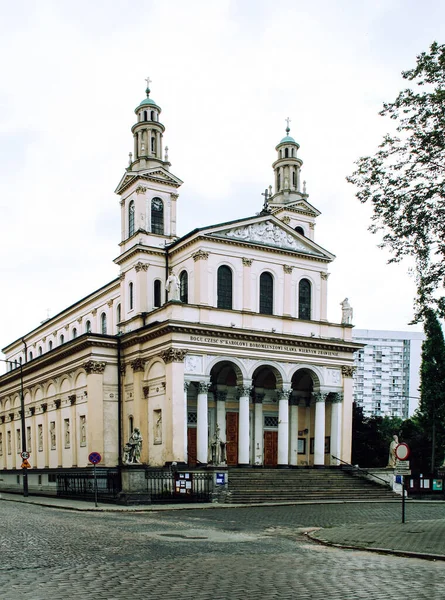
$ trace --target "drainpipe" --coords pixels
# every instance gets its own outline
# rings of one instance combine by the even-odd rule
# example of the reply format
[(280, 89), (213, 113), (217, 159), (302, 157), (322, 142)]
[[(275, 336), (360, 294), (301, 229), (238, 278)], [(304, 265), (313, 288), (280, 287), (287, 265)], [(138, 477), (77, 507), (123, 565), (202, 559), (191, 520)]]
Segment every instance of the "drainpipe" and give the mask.
[(21, 340), (23, 343), (25, 351), (25, 359), (24, 361), (26, 364), (27, 360), (27, 345), (24, 337), (22, 338), (21, 339)]
[(121, 467), (122, 463), (122, 395), (121, 372), (121, 341), (119, 333), (116, 337), (117, 343), (117, 366), (118, 388), (118, 466)]
[[(166, 266), (165, 268), (166, 270), (165, 280), (167, 284), (167, 282), (169, 275), (169, 260), (168, 247), (165, 247), (166, 257)], [(166, 288), (166, 302), (168, 302), (168, 292)]]

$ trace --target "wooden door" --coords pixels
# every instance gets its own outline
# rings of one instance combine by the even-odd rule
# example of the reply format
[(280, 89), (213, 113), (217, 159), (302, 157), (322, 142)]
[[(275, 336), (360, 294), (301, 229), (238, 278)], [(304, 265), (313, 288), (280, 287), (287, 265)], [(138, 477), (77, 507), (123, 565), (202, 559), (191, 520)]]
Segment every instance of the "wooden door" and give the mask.
[(197, 464), (197, 427), (189, 427), (187, 430), (187, 449), (188, 457), (187, 461), (188, 465), (193, 466)]
[(238, 413), (232, 412), (226, 412), (226, 439), (227, 443), (226, 448), (226, 456), (227, 464), (233, 466), (238, 464)]
[(278, 456), (278, 431), (264, 431), (264, 466), (277, 466)]

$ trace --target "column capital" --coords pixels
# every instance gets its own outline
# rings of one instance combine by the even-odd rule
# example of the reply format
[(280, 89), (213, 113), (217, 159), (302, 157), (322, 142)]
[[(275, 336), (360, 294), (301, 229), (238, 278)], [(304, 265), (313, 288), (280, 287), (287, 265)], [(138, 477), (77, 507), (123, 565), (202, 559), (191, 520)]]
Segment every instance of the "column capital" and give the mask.
[(248, 259), (250, 258), (243, 257), (242, 260), (243, 266), (250, 267), (252, 265), (253, 259)]
[(225, 402), (227, 397), (227, 391), (217, 391), (216, 396), (216, 400), (219, 402)]
[(184, 381), (184, 392), (187, 392), (190, 386), (191, 382), (189, 381)]
[(211, 386), (211, 382), (201, 381), (199, 382), (198, 383), (198, 394), (207, 394)]
[(279, 402), (280, 401), (285, 400), (289, 400), (289, 395), (290, 397), (291, 390), (286, 388), (282, 388), (282, 389), (277, 390), (277, 394)]
[(301, 398), (298, 396), (294, 396), (292, 393), (289, 397), (289, 405), (292, 406), (299, 406)]
[(104, 371), (106, 366), (106, 362), (96, 361), (91, 360), (86, 362), (83, 366), (87, 374), (102, 374)]
[(238, 386), (237, 391), (237, 398), (245, 397), (249, 397), (253, 388), (251, 385), (241, 385), (243, 386)]
[(179, 362), (183, 362), (188, 351), (185, 349), (169, 348), (161, 352), (160, 356), (165, 363)]
[(209, 254), (209, 252), (206, 252), (200, 249), (192, 255), (193, 258), (195, 262), (199, 260), (208, 260)]
[(321, 402), (321, 403), (325, 403), (327, 398), (329, 394), (329, 392), (316, 392), (312, 394), (312, 395), (316, 403)]
[(289, 265), (283, 264), (283, 269), (284, 273), (289, 274), (291, 274), (294, 267)]
[(264, 393), (255, 393), (253, 398), (253, 402), (256, 404), (262, 404), (264, 399), (265, 395)]
[(345, 377), (349, 378), (353, 377), (356, 367), (351, 365), (342, 365), (341, 370), (343, 377)]
[(143, 359), (139, 358), (138, 358), (130, 362), (133, 372), (144, 372), (145, 362)]
[(331, 403), (342, 403), (343, 399), (343, 393), (339, 392), (332, 392), (330, 396)]

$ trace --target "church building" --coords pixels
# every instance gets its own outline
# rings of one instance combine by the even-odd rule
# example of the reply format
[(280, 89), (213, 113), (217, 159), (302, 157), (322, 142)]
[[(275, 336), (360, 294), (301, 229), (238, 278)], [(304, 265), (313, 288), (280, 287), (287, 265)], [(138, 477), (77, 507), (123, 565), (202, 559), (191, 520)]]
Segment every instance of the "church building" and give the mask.
[[(20, 482), (23, 449), (30, 453), (29, 489), (52, 485), (56, 473), (91, 469), (88, 457), (93, 451), (101, 454), (100, 468), (125, 468), (129, 461), (155, 469), (175, 464), (200, 469), (215, 465), (265, 467), (328, 467), (351, 461), (353, 353), (362, 346), (352, 341), (352, 324), (327, 319), (328, 266), (335, 256), (316, 241), (315, 225), (320, 213), (309, 201), (301, 174), (303, 162), (289, 128), (275, 147), (274, 186), (265, 191), (262, 212), (227, 222), (202, 226), (179, 237), (177, 230), (177, 206), (182, 180), (171, 172), (161, 119), (161, 109), (146, 89), (146, 96), (137, 107), (132, 132), (134, 145), (129, 164), (115, 189), (120, 202), (121, 232), (116, 278), (2, 349), (10, 366), (0, 380), (0, 488)], [(215, 459), (211, 440), (217, 440), (222, 450)], [(137, 456), (131, 442), (137, 432)]]

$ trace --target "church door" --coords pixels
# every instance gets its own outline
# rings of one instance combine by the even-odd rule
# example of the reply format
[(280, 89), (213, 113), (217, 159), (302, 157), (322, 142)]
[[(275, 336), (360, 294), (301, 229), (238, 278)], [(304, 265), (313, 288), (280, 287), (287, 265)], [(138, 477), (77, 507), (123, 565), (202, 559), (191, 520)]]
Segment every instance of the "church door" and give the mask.
[(278, 458), (278, 431), (264, 431), (264, 466), (277, 466)]
[(227, 464), (233, 466), (238, 464), (238, 413), (232, 412), (226, 412), (226, 439), (227, 443), (226, 448), (226, 456)]
[(189, 466), (196, 466), (197, 462), (197, 427), (189, 427), (187, 430), (187, 446), (188, 458), (187, 462)]

